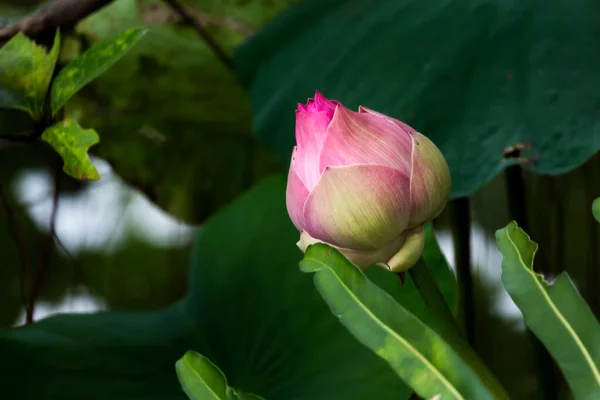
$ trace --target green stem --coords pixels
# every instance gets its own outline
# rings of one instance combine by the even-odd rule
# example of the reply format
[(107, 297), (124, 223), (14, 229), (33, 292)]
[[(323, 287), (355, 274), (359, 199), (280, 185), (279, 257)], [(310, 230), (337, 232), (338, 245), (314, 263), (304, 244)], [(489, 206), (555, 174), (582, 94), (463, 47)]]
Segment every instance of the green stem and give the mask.
[(424, 261), (421, 258), (418, 263), (408, 271), (411, 277), (427, 306), (433, 314), (438, 325), (439, 331), (444, 340), (448, 343), (479, 376), (483, 384), (494, 394), (497, 399), (510, 399), (506, 391), (464, 338), (461, 336), (459, 327), (441, 293), (434, 279)]
[(475, 343), (475, 309), (474, 305), (473, 280), (471, 268), (471, 251), (470, 247), (471, 233), (471, 227), (470, 202), (468, 197), (462, 197), (451, 202), (452, 230), (453, 241), (455, 252), (456, 270), (456, 274), (458, 286), (458, 314), (457, 316), (461, 329), (467, 341), (473, 346)]

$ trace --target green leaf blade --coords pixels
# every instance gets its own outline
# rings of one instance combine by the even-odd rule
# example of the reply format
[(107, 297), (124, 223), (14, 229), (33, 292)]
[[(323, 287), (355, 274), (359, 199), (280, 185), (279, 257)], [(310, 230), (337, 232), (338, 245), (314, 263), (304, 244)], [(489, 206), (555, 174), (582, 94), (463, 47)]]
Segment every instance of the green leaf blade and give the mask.
[(181, 359), (176, 362), (176, 369), (178, 377), (184, 391), (191, 400), (228, 400), (227, 391), (228, 387), (226, 378), (220, 369), (207, 358), (194, 351), (188, 351)]
[(263, 400), (260, 396), (245, 393), (229, 386), (225, 375), (219, 368), (206, 357), (194, 351), (189, 350), (181, 359), (176, 362), (176, 371), (182, 388), (190, 400)]
[(133, 28), (126, 30), (121, 34), (106, 40), (92, 47), (80, 56), (63, 68), (57, 77), (53, 85), (51, 95), (51, 105), (53, 116), (76, 93), (87, 84), (100, 75), (127, 53), (146, 33), (146, 29)]
[[(508, 7), (502, 2), (483, 0), (476, 5), (457, 0), (436, 2), (425, 8), (418, 0), (385, 0), (369, 3), (363, 0), (327, 1), (305, 0), (276, 18), (241, 46), (236, 53), (236, 66), (253, 102), (256, 135), (287, 164), (294, 144), (294, 108), (298, 102), (305, 102), (317, 90), (354, 110), (363, 105), (404, 121), (430, 138), (444, 154), (452, 175), (452, 199), (469, 195), (489, 181), (505, 168), (518, 163), (515, 157), (503, 157), (503, 150), (518, 143), (531, 143), (532, 148), (519, 153), (533, 171), (546, 174), (564, 173), (584, 163), (600, 149), (600, 122), (592, 110), (600, 101), (600, 53), (597, 49), (600, 3), (585, 1), (566, 2), (560, 7), (550, 7), (545, 3), (528, 2), (521, 7)], [(513, 44), (523, 37), (531, 38), (526, 53)], [(532, 21), (531, 15), (541, 16)]]
[(595, 219), (599, 222), (600, 222), (600, 198), (598, 198), (594, 200), (592, 207), (592, 212), (594, 216)]
[(591, 399), (600, 398), (600, 325), (566, 273), (561, 274), (552, 285), (546, 282), (542, 276), (533, 271), (534, 259), (538, 246), (514, 221), (496, 232), (497, 245), (503, 255), (502, 268), (502, 279), (504, 287), (520, 309), (523, 314), (526, 324), (542, 342), (556, 360), (577, 399)]
[(21, 33), (16, 35), (0, 49), (0, 107), (16, 109), (28, 112), (35, 120), (42, 117), (45, 98), (54, 71), (60, 48), (60, 32), (57, 30), (53, 46), (49, 53)]
[(303, 272), (314, 273), (314, 282), (321, 295), (328, 304), (332, 312), (357, 339), (389, 364), (397, 375), (407, 383), (422, 397), (429, 398), (438, 394), (447, 399), (494, 398), (454, 350), (433, 331), (381, 289), (374, 284), (357, 268), (335, 250), (325, 245), (312, 245), (299, 265)]
[(56, 151), (62, 158), (64, 162), (63, 171), (75, 179), (86, 180), (98, 180), (100, 176), (90, 159), (88, 153), (88, 149), (99, 142), (99, 135), (92, 129), (83, 129), (75, 120), (67, 119), (46, 129), (43, 133), (41, 138), (56, 150)]

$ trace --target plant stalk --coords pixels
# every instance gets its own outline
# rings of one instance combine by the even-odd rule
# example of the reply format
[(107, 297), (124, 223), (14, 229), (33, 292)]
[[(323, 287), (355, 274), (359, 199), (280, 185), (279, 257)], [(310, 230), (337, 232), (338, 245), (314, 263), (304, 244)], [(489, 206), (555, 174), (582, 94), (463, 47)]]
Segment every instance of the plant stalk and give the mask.
[(451, 202), (452, 220), (452, 235), (455, 252), (456, 272), (458, 287), (458, 317), (464, 336), (472, 347), (475, 343), (475, 302), (473, 290), (473, 280), (471, 268), (471, 251), (470, 247), (471, 237), (471, 229), (470, 224), (471, 220), (470, 205), (469, 197), (463, 197), (455, 200)]
[(468, 343), (461, 335), (459, 327), (441, 293), (432, 275), (423, 259), (420, 259), (418, 263), (409, 270), (410, 275), (427, 306), (434, 316), (438, 325), (439, 331), (444, 340), (448, 343), (479, 376), (483, 384), (494, 394), (497, 399), (510, 399), (506, 391)]

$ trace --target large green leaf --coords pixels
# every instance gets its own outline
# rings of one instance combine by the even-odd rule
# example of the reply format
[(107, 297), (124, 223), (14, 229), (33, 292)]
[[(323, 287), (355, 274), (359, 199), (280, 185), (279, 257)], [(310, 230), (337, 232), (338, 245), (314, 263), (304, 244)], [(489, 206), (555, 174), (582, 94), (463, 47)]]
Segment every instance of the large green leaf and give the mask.
[(75, 93), (88, 83), (104, 72), (117, 61), (122, 57), (139, 41), (146, 31), (141, 29), (128, 29), (119, 35), (104, 41), (94, 46), (80, 56), (73, 60), (64, 68), (60, 71), (53, 84), (51, 94), (51, 106), (53, 114), (57, 112)]
[[(285, 179), (273, 178), (255, 188), (203, 226), (191, 265), (192, 273), (190, 291), (186, 301), (164, 310), (150, 313), (102, 313), (90, 316), (64, 316), (47, 319), (32, 326), (0, 333), (0, 351), (3, 355), (3, 394), (18, 393), (19, 398), (78, 399), (84, 398), (115, 399), (146, 398), (161, 399), (184, 398), (176, 378), (174, 363), (188, 350), (198, 351), (220, 367), (233, 387), (271, 399), (364, 399), (376, 393), (381, 400), (408, 398), (409, 392), (385, 363), (357, 342), (330, 313), (308, 277), (295, 268), (302, 255), (295, 245), (299, 234), (289, 220), (285, 207)], [(402, 287), (396, 276), (377, 267), (367, 270), (368, 276), (423, 320), (432, 321), (409, 278)], [(23, 388), (22, 381), (36, 383)]]
[(205, 357), (194, 351), (188, 351), (181, 359), (177, 361), (176, 366), (178, 377), (184, 391), (191, 400), (211, 400), (261, 399), (257, 396), (240, 393), (228, 386), (226, 377), (218, 367)]
[(377, 355), (388, 362), (394, 371), (422, 397), (429, 398), (437, 395), (449, 399), (491, 399), (498, 398), (456, 352), (453, 348), (387, 293), (369, 280), (364, 274), (337, 251), (326, 245), (318, 244), (309, 247), (300, 265), (303, 272), (314, 273), (315, 284), (322, 296), (329, 305), (333, 314), (337, 316), (346, 328)]
[(28, 112), (35, 120), (42, 116), (45, 98), (53, 73), (60, 49), (60, 35), (57, 30), (52, 49), (48, 53), (20, 32), (16, 35), (0, 49), (0, 107), (22, 110)]
[[(301, 273), (296, 267), (302, 255), (295, 245), (299, 235), (291, 223), (285, 207), (285, 178), (274, 177), (257, 186), (203, 225), (192, 258), (189, 294), (184, 302), (164, 310), (144, 313), (103, 312), (94, 315), (53, 317), (28, 327), (0, 332), (2, 392), (6, 398), (79, 400), (83, 398), (112, 399), (150, 398), (155, 399), (184, 399), (185, 395), (177, 381), (174, 363), (189, 350), (199, 352), (221, 368), (231, 386), (246, 393), (255, 393), (267, 399), (362, 400), (376, 393), (379, 400), (408, 398), (410, 392), (386, 363), (358, 342), (331, 313), (315, 289), (310, 276)], [(367, 275), (408, 309), (424, 321), (432, 320), (409, 278), (402, 287), (397, 276), (375, 266), (367, 271)]]
[(596, 46), (600, 38), (600, 3), (592, 0), (577, 0), (566, 2), (515, 2), (490, 0), (469, 1), (449, 0), (426, 3), (416, 0), (308, 0), (293, 7), (266, 26), (240, 48), (235, 58), (238, 70), (250, 93), (255, 112), (255, 132), (287, 164), (294, 144), (294, 107), (318, 90), (354, 109), (361, 104), (403, 120), (428, 136), (440, 147), (449, 164), (452, 176), (452, 197), (468, 195), (488, 181), (506, 166), (515, 164), (515, 157), (504, 161), (504, 149), (519, 142), (531, 142), (531, 148), (525, 156), (538, 155), (533, 171), (552, 174), (565, 172), (581, 164), (600, 148), (600, 121), (596, 112), (600, 103), (600, 55)]
[(89, 148), (99, 142), (99, 138), (96, 132), (92, 129), (83, 129), (76, 121), (69, 119), (65, 119), (46, 129), (41, 136), (42, 140), (51, 145), (60, 155), (64, 162), (63, 171), (69, 175), (77, 179), (86, 180), (96, 180), (100, 178), (99, 174), (89, 158), (88, 153)]
[(161, 400), (186, 399), (175, 377), (174, 363), (186, 350), (189, 339), (186, 335), (191, 333), (188, 320), (183, 317), (182, 306), (175, 306), (162, 311), (133, 313), (106, 312), (90, 315), (67, 315), (50, 318), (30, 326), (0, 332), (0, 348), (3, 355), (3, 363), (1, 367), (3, 394), (6, 398), (62, 400), (91, 399), (117, 399), (148, 398)]
[(600, 325), (589, 307), (579, 294), (567, 273), (561, 273), (552, 285), (545, 281), (543, 276), (535, 273), (533, 269), (534, 258), (538, 248), (537, 244), (513, 221), (504, 228), (496, 232), (497, 245), (503, 255), (502, 270), (502, 280), (505, 288), (522, 312), (527, 325), (546, 347), (557, 362), (577, 399), (600, 399)]
[(600, 221), (600, 198), (598, 198), (594, 200), (592, 207), (592, 211), (595, 218), (599, 223)]
[[(295, 268), (302, 255), (295, 245), (299, 235), (289, 220), (285, 207), (285, 180), (279, 178), (261, 186), (262, 196), (255, 192), (245, 198), (245, 207), (235, 206), (213, 219), (200, 235), (211, 241), (197, 247), (193, 263), (200, 267), (192, 270), (191, 280), (195, 285), (187, 300), (190, 314), (203, 316), (197, 323), (206, 345), (200, 348), (190, 347), (210, 359), (224, 372), (232, 386), (244, 391), (258, 394), (267, 399), (364, 399), (377, 388), (380, 399), (407, 398), (409, 391), (383, 362), (361, 345), (332, 317), (312, 285), (310, 279)], [(397, 294), (402, 289), (397, 278), (392, 276), (388, 280), (390, 290)]]
[(67, 104), (66, 111), (87, 126), (93, 126), (103, 138), (102, 143), (93, 149), (96, 154), (110, 162), (117, 173), (168, 212), (189, 222), (199, 223), (264, 177), (283, 168), (272, 155), (251, 136), (251, 108), (248, 100), (234, 73), (219, 62), (193, 29), (174, 24), (156, 23), (148, 14), (152, 6), (159, 6), (162, 2), (154, 1), (139, 5), (133, 0), (118, 0), (82, 22), (76, 29), (92, 43), (98, 43), (131, 28), (152, 28), (134, 48), (100, 77), (89, 84)]

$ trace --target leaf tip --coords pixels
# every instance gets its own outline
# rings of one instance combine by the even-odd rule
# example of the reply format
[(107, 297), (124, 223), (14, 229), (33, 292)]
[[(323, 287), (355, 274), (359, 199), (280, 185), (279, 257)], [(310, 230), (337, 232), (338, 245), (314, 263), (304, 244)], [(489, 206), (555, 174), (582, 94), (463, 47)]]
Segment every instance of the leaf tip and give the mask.
[(595, 219), (600, 223), (600, 197), (596, 199), (595, 199), (592, 205), (592, 212)]

